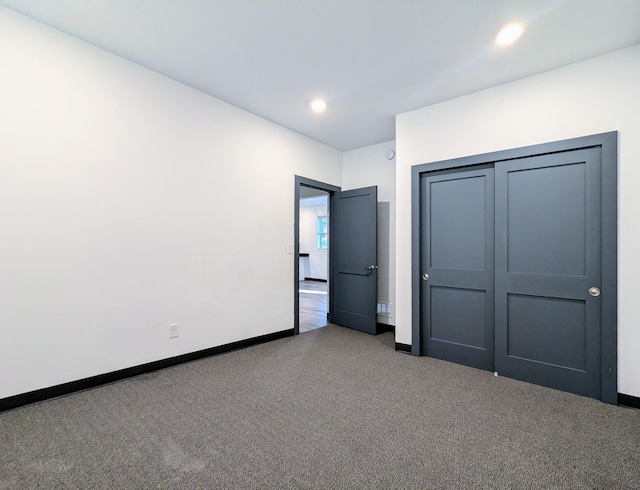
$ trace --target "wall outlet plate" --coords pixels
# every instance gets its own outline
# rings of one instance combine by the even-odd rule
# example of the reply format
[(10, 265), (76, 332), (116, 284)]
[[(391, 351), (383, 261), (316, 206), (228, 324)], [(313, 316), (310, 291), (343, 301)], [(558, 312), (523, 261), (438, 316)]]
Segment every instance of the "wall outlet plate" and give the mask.
[(179, 335), (179, 324), (177, 323), (173, 323), (169, 325), (169, 338), (177, 338)]

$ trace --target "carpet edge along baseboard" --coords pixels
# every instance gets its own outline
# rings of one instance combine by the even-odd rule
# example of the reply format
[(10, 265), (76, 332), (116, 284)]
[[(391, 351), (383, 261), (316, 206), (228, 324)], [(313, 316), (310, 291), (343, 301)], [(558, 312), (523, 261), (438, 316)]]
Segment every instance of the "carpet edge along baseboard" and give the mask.
[(289, 329), (235, 342), (151, 362), (111, 372), (77, 380), (8, 397), (0, 400), (0, 412), (6, 411), (30, 404), (65, 395), (147, 373), (184, 363), (211, 356), (276, 340), (294, 335), (294, 329)]
[[(8, 397), (0, 400), (0, 412), (6, 411), (30, 404), (88, 389), (143, 374), (203, 358), (295, 335), (293, 329), (288, 329), (219, 346), (135, 366), (58, 385)], [(640, 409), (640, 397), (618, 393), (617, 398), (618, 405)], [(395, 350), (411, 354), (411, 344), (395, 343)]]
[[(617, 405), (640, 409), (640, 397), (619, 393), (617, 395)], [(401, 352), (407, 353), (411, 354), (411, 345), (395, 342), (395, 350)]]

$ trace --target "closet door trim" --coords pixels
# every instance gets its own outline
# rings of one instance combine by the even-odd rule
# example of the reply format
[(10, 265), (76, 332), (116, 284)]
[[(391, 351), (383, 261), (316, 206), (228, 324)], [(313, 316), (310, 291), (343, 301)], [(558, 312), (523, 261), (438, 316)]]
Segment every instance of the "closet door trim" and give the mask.
[(418, 356), (423, 355), (420, 323), (420, 283), (421, 279), (420, 260), (421, 213), (420, 204), (420, 184), (421, 176), (429, 172), (458, 169), (487, 164), (499, 165), (503, 161), (587, 148), (600, 147), (602, 156), (602, 314), (601, 342), (602, 348), (601, 361), (601, 401), (613, 404), (617, 403), (617, 282), (618, 194), (617, 190), (618, 158), (618, 131), (599, 134), (489, 153), (412, 166), (412, 321), (412, 354)]

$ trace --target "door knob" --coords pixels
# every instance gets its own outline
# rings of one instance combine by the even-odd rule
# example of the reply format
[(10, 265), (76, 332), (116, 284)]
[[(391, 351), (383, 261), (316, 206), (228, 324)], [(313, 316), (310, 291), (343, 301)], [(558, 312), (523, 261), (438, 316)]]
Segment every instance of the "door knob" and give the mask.
[(589, 294), (595, 297), (599, 296), (601, 293), (598, 287), (591, 287), (589, 290)]
[(423, 273), (422, 278), (423, 280), (427, 281), (429, 278), (429, 274), (425, 273)]
[(378, 268), (378, 266), (376, 265), (372, 265), (368, 267), (369, 268), (367, 269), (372, 271)]

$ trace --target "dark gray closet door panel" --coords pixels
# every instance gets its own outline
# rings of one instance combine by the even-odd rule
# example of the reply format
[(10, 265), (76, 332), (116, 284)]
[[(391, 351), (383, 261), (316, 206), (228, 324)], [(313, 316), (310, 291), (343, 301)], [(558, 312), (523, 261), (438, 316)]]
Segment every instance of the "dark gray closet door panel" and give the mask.
[(517, 272), (585, 276), (586, 220), (585, 210), (586, 196), (586, 166), (583, 162), (565, 165), (510, 171), (508, 175), (508, 244), (507, 267), (509, 272)]
[(427, 174), (421, 180), (421, 207), (424, 212), (421, 218), (421, 272), (428, 275), (428, 279), (421, 281), (422, 352), (430, 356), (489, 370), (493, 369), (494, 342), (493, 309), (494, 217), (493, 194), (493, 170), (489, 165), (456, 172)]
[(600, 298), (589, 295), (589, 287), (601, 287), (601, 200), (600, 149), (594, 148), (501, 162), (495, 169), (496, 191), (496, 271), (495, 282), (496, 332), (496, 371), (507, 376), (563, 390), (600, 398)]
[[(431, 298), (430, 320), (431, 324), (431, 339), (472, 347), (485, 349), (486, 326), (485, 322), (477, 322), (477, 318), (484, 319), (486, 315), (486, 292), (478, 290), (430, 286)], [(473, 325), (477, 328), (469, 328)]]
[(430, 215), (430, 226), (431, 248), (429, 256), (430, 267), (438, 269), (471, 270), (485, 271), (486, 267), (485, 232), (486, 234), (485, 211), (486, 187), (484, 180), (485, 176), (459, 177), (454, 180), (439, 180), (430, 182), (430, 197), (431, 209), (438, 209)]
[(586, 306), (585, 301), (513, 294), (509, 294), (507, 299), (508, 341), (507, 349), (509, 356), (582, 371), (586, 370)]

